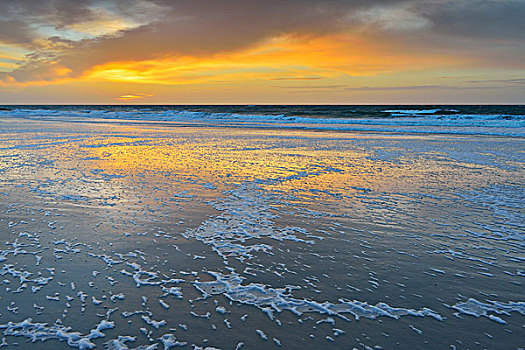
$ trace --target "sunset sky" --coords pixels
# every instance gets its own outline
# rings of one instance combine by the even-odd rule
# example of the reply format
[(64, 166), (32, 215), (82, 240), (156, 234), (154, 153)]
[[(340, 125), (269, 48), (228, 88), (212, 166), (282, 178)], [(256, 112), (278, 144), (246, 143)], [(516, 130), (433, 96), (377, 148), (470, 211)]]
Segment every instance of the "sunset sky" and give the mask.
[(84, 103), (125, 104), (272, 103), (525, 103), (525, 0), (339, 0), (327, 1), (295, 0), (118, 0), (106, 1), (84, 0), (0, 0), (0, 104)]

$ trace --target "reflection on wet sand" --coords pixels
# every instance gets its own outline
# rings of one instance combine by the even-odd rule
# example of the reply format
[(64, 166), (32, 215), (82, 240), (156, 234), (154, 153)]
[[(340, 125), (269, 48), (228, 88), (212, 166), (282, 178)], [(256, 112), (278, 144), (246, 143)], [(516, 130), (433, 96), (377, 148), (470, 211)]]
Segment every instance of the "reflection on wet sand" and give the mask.
[(288, 348), (407, 347), (496, 347), (502, 343), (519, 346), (525, 304), (520, 300), (524, 272), (522, 267), (524, 175), (519, 162), (499, 156), (523, 145), (521, 140), (483, 137), (376, 135), (324, 132), (121, 126), (8, 120), (0, 136), (0, 253), (2, 281), (0, 327), (6, 344), (30, 348), (62, 347), (123, 349), (140, 346), (245, 348), (266, 348), (271, 344)]

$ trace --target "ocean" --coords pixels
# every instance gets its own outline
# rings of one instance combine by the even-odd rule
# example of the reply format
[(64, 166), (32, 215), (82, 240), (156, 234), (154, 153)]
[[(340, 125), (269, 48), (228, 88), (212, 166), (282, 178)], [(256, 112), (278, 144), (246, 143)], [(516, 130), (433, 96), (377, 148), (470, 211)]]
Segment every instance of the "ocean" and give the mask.
[(0, 111), (0, 345), (25, 349), (170, 349), (180, 347), (184, 349), (523, 349), (525, 314), (524, 286), (525, 280), (525, 106), (1, 106)]
[(222, 105), (196, 106), (186, 105), (154, 106), (122, 105), (36, 106), (8, 106), (0, 107), (0, 116), (8, 116), (52, 120), (84, 120), (93, 122), (106, 119), (126, 121), (162, 122), (178, 125), (207, 126), (245, 128), (271, 128), (346, 131), (408, 133), (469, 134), (513, 136), (525, 137), (525, 105), (479, 106), (467, 105), (427, 106), (364, 106), (352, 105), (344, 106), (316, 105), (312, 106), (298, 105), (259, 105), (255, 106), (237, 105)]

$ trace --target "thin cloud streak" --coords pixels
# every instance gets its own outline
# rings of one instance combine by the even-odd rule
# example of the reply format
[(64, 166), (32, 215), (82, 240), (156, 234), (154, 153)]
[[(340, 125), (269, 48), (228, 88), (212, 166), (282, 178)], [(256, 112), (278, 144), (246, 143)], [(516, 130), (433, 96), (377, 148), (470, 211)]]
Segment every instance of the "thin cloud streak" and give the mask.
[(393, 91), (416, 90), (432, 90), (436, 89), (453, 90), (469, 90), (492, 89), (501, 89), (507, 87), (499, 85), (485, 86), (461, 86), (439, 85), (420, 85), (398, 86), (387, 86), (369, 87), (371, 86), (354, 87), (342, 85), (335, 85), (317, 86), (313, 85), (311, 86), (271, 86), (277, 88), (293, 90), (292, 92), (298, 93), (317, 92), (324, 90), (349, 91), (365, 92), (372, 91)]

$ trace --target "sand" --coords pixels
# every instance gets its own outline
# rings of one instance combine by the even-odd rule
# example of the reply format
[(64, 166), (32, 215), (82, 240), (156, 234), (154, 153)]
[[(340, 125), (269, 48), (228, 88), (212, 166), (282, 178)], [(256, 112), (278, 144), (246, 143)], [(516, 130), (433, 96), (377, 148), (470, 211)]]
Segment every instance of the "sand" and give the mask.
[(180, 127), (55, 122), (5, 118), (0, 120), (0, 334), (3, 343), (21, 348), (96, 348), (122, 349), (146, 346), (152, 348), (257, 348), (281, 347), (290, 349), (349, 348), (516, 348), (523, 346), (524, 302), (524, 142), (521, 138), (479, 136), (379, 134)]

